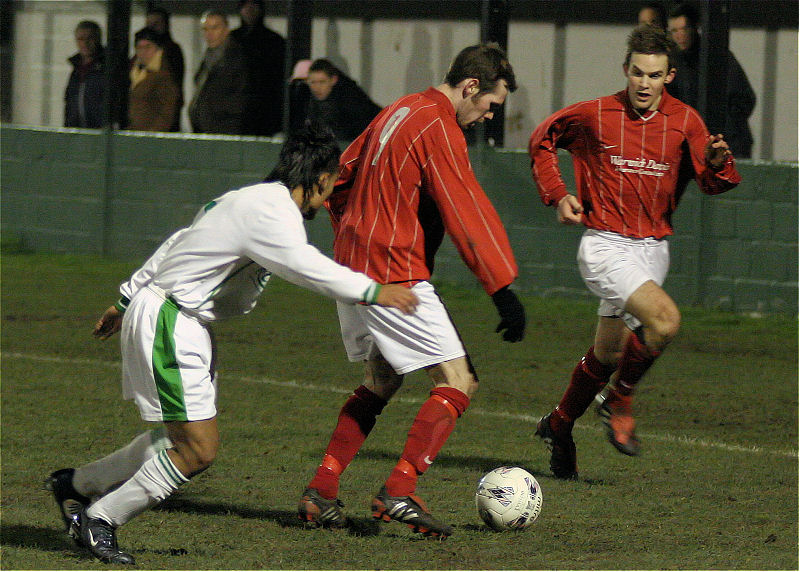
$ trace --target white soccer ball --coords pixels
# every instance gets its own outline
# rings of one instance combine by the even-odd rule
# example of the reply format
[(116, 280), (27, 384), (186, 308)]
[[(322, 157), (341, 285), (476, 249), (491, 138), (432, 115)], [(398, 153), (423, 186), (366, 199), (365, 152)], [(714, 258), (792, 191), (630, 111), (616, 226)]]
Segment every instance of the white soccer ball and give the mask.
[(483, 476), (478, 484), (475, 500), (478, 512), (483, 521), (491, 528), (498, 531), (507, 530), (521, 530), (531, 525), (538, 517), (542, 508), (543, 496), (538, 482), (530, 473), (519, 467), (502, 466), (495, 469)]

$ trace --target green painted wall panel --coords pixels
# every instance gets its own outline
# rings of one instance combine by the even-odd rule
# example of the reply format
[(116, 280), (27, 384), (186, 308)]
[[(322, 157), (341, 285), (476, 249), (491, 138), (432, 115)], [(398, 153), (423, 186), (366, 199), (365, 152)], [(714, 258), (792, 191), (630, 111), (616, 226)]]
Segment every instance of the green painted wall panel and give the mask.
[[(166, 236), (189, 223), (202, 204), (230, 189), (262, 180), (277, 160), (280, 145), (265, 139), (182, 135), (150, 135), (62, 129), (34, 129), (4, 125), (1, 130), (3, 148), (1, 174), (3, 233), (20, 236), (26, 246), (39, 250), (104, 253), (110, 256), (130, 259), (145, 258)], [(797, 312), (798, 243), (798, 178), (795, 164), (754, 164), (739, 162), (744, 183), (726, 195), (702, 197), (694, 184), (690, 185), (672, 219), (677, 235), (670, 238), (672, 265), (664, 287), (681, 304), (697, 303), (734, 310)], [(592, 299), (579, 277), (575, 256), (582, 228), (558, 225), (554, 209), (543, 206), (530, 176), (527, 154), (478, 147), (470, 152), (475, 173), (504, 221), (520, 267), (519, 288), (540, 295), (565, 295)], [(435, 278), (472, 286), (477, 284), (448, 240), (437, 257)], [(324, 213), (307, 225), (309, 239), (329, 254), (332, 237), (329, 220)], [(561, 169), (568, 188), (575, 188), (569, 154), (561, 153)]]

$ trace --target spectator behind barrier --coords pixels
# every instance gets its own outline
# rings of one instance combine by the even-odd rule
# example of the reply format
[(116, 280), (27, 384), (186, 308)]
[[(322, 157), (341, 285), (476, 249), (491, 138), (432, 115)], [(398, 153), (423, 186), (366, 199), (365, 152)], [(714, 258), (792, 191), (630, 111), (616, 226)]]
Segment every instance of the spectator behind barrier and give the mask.
[(176, 122), (179, 111), (179, 88), (166, 63), (164, 55), (164, 36), (149, 28), (144, 28), (135, 34), (135, 46), (136, 54), (131, 64), (128, 113), (128, 129), (146, 131), (169, 131)]
[(653, 25), (665, 31), (667, 27), (667, 10), (662, 2), (652, 1), (642, 5), (638, 13), (638, 25)]
[(381, 107), (374, 103), (358, 85), (326, 59), (318, 59), (313, 62), (309, 69), (307, 81), (312, 96), (309, 101), (307, 118), (321, 122), (329, 126), (339, 140), (351, 140), (356, 138), (379, 112)]
[(169, 130), (175, 132), (180, 131), (180, 111), (184, 104), (183, 87), (185, 68), (184, 57), (180, 45), (175, 42), (171, 36), (169, 14), (164, 8), (152, 7), (147, 10), (146, 17), (146, 27), (155, 31), (163, 36), (163, 53), (162, 66), (166, 63), (179, 90), (178, 110), (175, 121)]
[[(668, 32), (679, 47), (675, 56), (677, 75), (668, 88), (669, 93), (696, 109), (699, 101), (700, 45), (699, 14), (690, 4), (681, 4), (671, 11), (668, 20)], [(728, 66), (726, 91), (727, 103), (727, 112), (724, 130), (725, 138), (734, 156), (738, 158), (751, 158), (753, 139), (748, 123), (748, 118), (752, 113), (756, 103), (756, 96), (743, 69), (732, 53), (728, 50)]]
[(65, 93), (64, 127), (99, 128), (104, 124), (104, 95), (106, 90), (105, 65), (105, 55), (101, 40), (101, 28), (95, 21), (83, 20), (75, 28), (75, 40), (79, 51), (67, 60), (73, 67)]
[(227, 18), (221, 11), (211, 10), (203, 14), (201, 21), (203, 32), (207, 46), (203, 59), (195, 76), (195, 94), (189, 105), (189, 114), (193, 131), (197, 133), (243, 134), (244, 109), (247, 100), (248, 86), (246, 60), (242, 47), (231, 36)]
[(246, 59), (250, 89), (244, 113), (243, 133), (264, 136), (271, 136), (283, 130), (283, 107), (285, 83), (285, 63), (286, 43), (283, 37), (264, 26), (264, 0), (239, 0), (239, 8), (242, 24), (238, 29), (232, 31), (231, 35), (243, 48)]

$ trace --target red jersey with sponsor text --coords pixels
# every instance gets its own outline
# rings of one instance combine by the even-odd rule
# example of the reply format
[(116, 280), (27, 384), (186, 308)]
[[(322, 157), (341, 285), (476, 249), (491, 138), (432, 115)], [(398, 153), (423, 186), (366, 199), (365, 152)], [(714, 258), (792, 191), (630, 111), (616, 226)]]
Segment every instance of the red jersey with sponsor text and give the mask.
[(719, 194), (736, 186), (741, 179), (732, 156), (728, 157), (722, 168), (716, 171), (706, 163), (704, 150), (710, 133), (696, 110), (664, 92), (658, 108), (641, 115), (629, 102), (626, 90), (613, 95), (575, 104), (553, 114), (534, 130), (529, 143), (532, 173), (543, 202), (547, 205), (556, 205), (567, 193), (558, 165), (557, 148), (567, 149), (572, 155), (578, 197), (584, 208), (584, 224), (590, 228), (615, 232), (632, 238), (661, 237), (673, 234), (671, 217), (689, 181), (694, 179), (705, 194)]
[(456, 120), (455, 108), (441, 91), (431, 88), (426, 91), (405, 96), (383, 110), (366, 129), (344, 152), (340, 160), (341, 172), (336, 191), (327, 202), (334, 228), (334, 257), (336, 261), (371, 277), (381, 283), (414, 283), (429, 279), (433, 269), (433, 258), (446, 232), (451, 238), (462, 258), (490, 295), (513, 281), (519, 273), (506, 232), (495, 209), (475, 178), (469, 159), (464, 135)]

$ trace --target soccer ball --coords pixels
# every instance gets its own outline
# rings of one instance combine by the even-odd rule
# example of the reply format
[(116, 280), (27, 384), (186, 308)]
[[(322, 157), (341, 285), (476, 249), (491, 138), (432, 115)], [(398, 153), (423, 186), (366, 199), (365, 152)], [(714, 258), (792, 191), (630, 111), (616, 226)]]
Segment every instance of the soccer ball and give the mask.
[(536, 479), (527, 471), (519, 467), (512, 467), (504, 466), (495, 469), (483, 476), (479, 482), (475, 498), (477, 510), (481, 518), (488, 526), (497, 531), (508, 530), (521, 530), (531, 525), (539, 515), (542, 506), (543, 498), (540, 486)]

